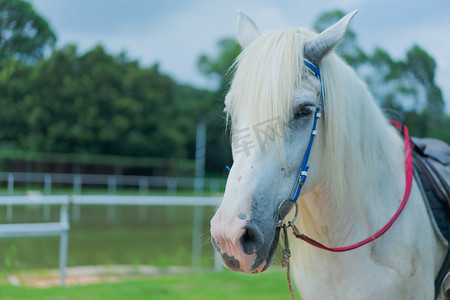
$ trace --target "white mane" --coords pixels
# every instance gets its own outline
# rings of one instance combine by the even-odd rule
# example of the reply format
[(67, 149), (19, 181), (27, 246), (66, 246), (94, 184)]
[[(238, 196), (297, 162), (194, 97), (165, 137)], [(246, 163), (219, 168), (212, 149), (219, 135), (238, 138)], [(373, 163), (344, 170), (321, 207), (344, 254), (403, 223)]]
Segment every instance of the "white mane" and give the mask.
[[(386, 172), (394, 174), (403, 168), (403, 161), (398, 159), (398, 155), (403, 151), (402, 142), (395, 130), (388, 122), (375, 102), (366, 85), (355, 73), (352, 69), (333, 53), (323, 59), (320, 67), (324, 82), (325, 94), (325, 139), (324, 160), (322, 174), (332, 173), (325, 177), (326, 185), (330, 190), (330, 195), (336, 196), (337, 204), (341, 206), (343, 201), (353, 200), (357, 201), (364, 195), (376, 195), (376, 189), (383, 188), (376, 186), (378, 176), (383, 176)], [(398, 180), (402, 182), (403, 177)]]

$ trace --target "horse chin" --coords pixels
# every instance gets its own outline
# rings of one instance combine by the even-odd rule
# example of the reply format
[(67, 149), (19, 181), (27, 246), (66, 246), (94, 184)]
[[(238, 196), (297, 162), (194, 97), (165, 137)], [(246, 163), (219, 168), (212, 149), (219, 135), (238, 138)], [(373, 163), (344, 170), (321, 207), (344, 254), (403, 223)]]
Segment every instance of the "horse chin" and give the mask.
[(257, 260), (252, 268), (253, 269), (250, 273), (255, 274), (263, 272), (269, 268), (273, 261), (278, 245), (279, 242), (280, 228), (277, 227), (274, 234), (274, 237), (266, 255), (261, 255), (262, 261), (259, 266), (255, 268), (255, 266), (258, 262)]

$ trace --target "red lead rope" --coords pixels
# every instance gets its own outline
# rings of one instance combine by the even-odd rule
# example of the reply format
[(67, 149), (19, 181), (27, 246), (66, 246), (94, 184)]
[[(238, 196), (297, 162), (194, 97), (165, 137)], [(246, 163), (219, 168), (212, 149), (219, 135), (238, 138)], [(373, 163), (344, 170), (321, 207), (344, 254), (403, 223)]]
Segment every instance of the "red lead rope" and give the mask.
[[(295, 226), (293, 226), (294, 234), (297, 238), (301, 239), (310, 244), (321, 249), (326, 250), (333, 252), (343, 252), (355, 249), (375, 240), (387, 232), (400, 215), (406, 205), (408, 201), (411, 190), (412, 185), (413, 171), (412, 159), (411, 146), (408, 131), (406, 127), (407, 126), (403, 126), (403, 131), (405, 139), (404, 147), (405, 159), (405, 170), (406, 184), (403, 199), (398, 209), (394, 215), (389, 221), (386, 225), (373, 235), (355, 244), (349, 246), (332, 248), (334, 247), (328, 247), (313, 239), (305, 235), (300, 233)], [(389, 122), (400, 130), (401, 130), (401, 123), (394, 121)]]

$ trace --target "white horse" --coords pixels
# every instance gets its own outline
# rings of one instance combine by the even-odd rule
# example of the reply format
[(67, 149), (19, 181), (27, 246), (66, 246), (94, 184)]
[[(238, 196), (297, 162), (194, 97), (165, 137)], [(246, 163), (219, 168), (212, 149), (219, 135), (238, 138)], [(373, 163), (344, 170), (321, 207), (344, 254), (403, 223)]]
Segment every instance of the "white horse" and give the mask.
[[(307, 148), (316, 109), (320, 103), (321, 88), (323, 88), (324, 113), (317, 122), (316, 135), (309, 160), (308, 180), (304, 184), (298, 204), (299, 214), (295, 224), (302, 232), (328, 246), (337, 247), (353, 244), (371, 236), (386, 224), (398, 209), (406, 189), (404, 140), (389, 123), (375, 103), (364, 82), (331, 50), (341, 41), (355, 10), (319, 35), (302, 28), (260, 33), (254, 22), (240, 11), (237, 29), (237, 38), (243, 49), (235, 64), (234, 78), (225, 101), (226, 110), (231, 120), (233, 163), (229, 175), (223, 200), (211, 222), (212, 243), (222, 256), (225, 266), (231, 270), (249, 273), (263, 272), (271, 263), (279, 240), (278, 207), (289, 197)], [(291, 261), (295, 283), (303, 299), (434, 299), (434, 279), (446, 254), (446, 247), (435, 234), (417, 183), (413, 181), (409, 202), (391, 228), (381, 238), (349, 252), (333, 253), (319, 249), (289, 235), (292, 254)], [(321, 69), (322, 81), (303, 63), (305, 59)], [(285, 208), (281, 215), (287, 220), (292, 220), (294, 212), (288, 213)]]

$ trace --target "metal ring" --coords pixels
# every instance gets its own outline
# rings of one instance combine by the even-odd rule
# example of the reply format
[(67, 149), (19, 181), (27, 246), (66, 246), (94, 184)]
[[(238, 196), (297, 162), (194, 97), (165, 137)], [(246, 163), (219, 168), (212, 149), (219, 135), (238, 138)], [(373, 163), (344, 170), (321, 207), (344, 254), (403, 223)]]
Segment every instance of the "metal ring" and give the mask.
[[(282, 227), (283, 225), (283, 221), (280, 216), (280, 212), (281, 208), (286, 201), (288, 201), (292, 202), (291, 199), (287, 199), (283, 201), (282, 201), (279, 206), (277, 212), (277, 219), (278, 219), (277, 223), (277, 227)], [(295, 214), (293, 218), (288, 224), (286, 227), (287, 228), (291, 226), (296, 220), (298, 215), (298, 206), (297, 202), (293, 202), (295, 207)]]

